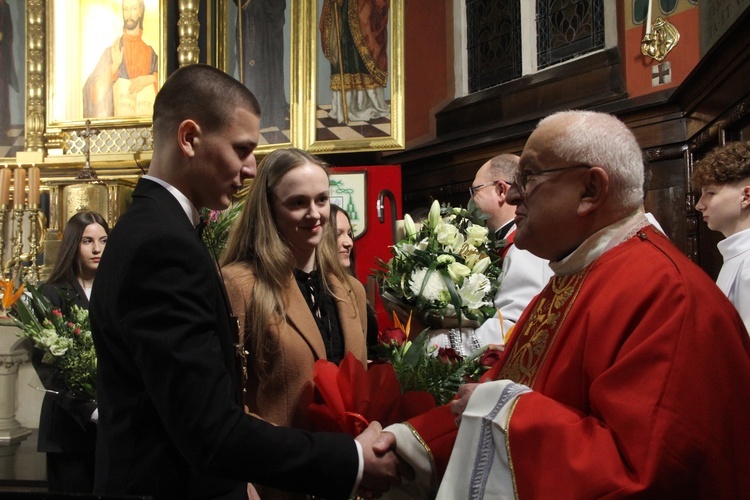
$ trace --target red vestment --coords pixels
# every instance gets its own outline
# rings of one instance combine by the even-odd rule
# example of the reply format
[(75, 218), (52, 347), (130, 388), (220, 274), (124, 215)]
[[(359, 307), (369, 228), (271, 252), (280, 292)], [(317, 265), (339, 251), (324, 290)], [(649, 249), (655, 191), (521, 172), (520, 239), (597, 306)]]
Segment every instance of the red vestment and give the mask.
[[(554, 277), (520, 318), (500, 363), (488, 374), (490, 379), (509, 379), (534, 389), (518, 398), (508, 423), (508, 453), (518, 498), (548, 498), (553, 491), (556, 498), (591, 498), (637, 496), (641, 498), (739, 498), (750, 492), (750, 403), (750, 341), (737, 312), (707, 275), (650, 226), (612, 249), (576, 274)], [(409, 421), (432, 451), (440, 475), (443, 471), (455, 438), (454, 418), (444, 407)]]

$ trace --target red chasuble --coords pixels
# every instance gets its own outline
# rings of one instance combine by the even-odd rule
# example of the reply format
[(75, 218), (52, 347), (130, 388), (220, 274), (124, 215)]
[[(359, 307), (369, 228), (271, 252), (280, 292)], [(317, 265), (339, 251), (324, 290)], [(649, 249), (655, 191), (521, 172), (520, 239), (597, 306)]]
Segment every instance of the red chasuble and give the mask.
[[(554, 278), (520, 318), (502, 361), (489, 376), (495, 379), (509, 379), (530, 386), (534, 391), (520, 396), (509, 418), (508, 450), (517, 496), (523, 498), (584, 498), (636, 496), (640, 498), (741, 498), (750, 491), (750, 340), (733, 306), (706, 275), (652, 227), (647, 227), (576, 274)], [(442, 408), (409, 422), (426, 442), (442, 475), (456, 432), (451, 415)]]

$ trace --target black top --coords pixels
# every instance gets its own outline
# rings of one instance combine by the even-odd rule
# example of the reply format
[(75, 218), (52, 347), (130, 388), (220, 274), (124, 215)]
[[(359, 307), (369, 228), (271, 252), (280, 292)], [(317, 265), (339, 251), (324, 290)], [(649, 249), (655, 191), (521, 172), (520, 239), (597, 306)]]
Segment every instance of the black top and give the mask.
[[(32, 352), (32, 363), (43, 385), (46, 389), (58, 392), (57, 394), (49, 392), (45, 393), (41, 410), (39, 428), (38, 451), (50, 453), (94, 453), (97, 429), (95, 424), (89, 420), (96, 407), (96, 403), (79, 397), (63, 389), (64, 383), (58, 370), (52, 365), (42, 362), (43, 352), (35, 348)], [(54, 306), (62, 309), (65, 314), (69, 313), (73, 304), (83, 308), (88, 308), (88, 300), (77, 281), (42, 285), (40, 291)]]
[(325, 345), (327, 360), (338, 364), (342, 361), (345, 354), (343, 336), (338, 316), (336, 304), (332, 295), (328, 293), (318, 270), (313, 270), (310, 274), (295, 268), (294, 275), (302, 294), (311, 310), (317, 324)]

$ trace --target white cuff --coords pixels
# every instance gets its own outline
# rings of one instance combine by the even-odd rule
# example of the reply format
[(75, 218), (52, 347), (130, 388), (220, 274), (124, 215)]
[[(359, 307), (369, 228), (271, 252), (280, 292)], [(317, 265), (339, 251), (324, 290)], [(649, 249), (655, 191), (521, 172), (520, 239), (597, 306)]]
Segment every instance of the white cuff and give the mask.
[(358, 441), (354, 440), (356, 447), (358, 455), (358, 471), (356, 479), (354, 485), (353, 489), (350, 495), (350, 498), (355, 498), (357, 495), (357, 491), (360, 483), (363, 477), (364, 467), (364, 459), (362, 445)]
[(393, 500), (404, 500), (418, 498), (429, 498), (433, 488), (434, 473), (431, 458), (424, 446), (416, 437), (410, 426), (401, 423), (388, 426), (382, 432), (392, 432), (396, 437), (396, 453), (411, 466), (415, 473), (415, 479), (409, 480), (403, 479), (401, 485), (394, 487), (383, 495), (380, 499)]

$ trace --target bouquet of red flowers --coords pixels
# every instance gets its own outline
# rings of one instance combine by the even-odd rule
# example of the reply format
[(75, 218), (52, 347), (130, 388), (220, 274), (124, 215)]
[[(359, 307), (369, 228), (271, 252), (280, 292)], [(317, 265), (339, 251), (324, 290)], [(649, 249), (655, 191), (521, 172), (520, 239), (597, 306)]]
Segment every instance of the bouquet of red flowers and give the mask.
[(409, 340), (409, 333), (411, 325), (411, 316), (404, 326), (394, 312), (394, 328), (386, 329), (380, 336), (380, 345), (374, 349), (382, 362), (392, 365), (403, 391), (425, 391), (433, 396), (437, 405), (445, 405), (453, 399), (461, 385), (472, 382), (478, 382), (483, 374), (498, 362), (502, 353), (501, 349), (494, 346), (488, 346), (473, 353), (465, 358), (451, 348), (428, 347), (428, 329), (423, 330), (413, 340)]

